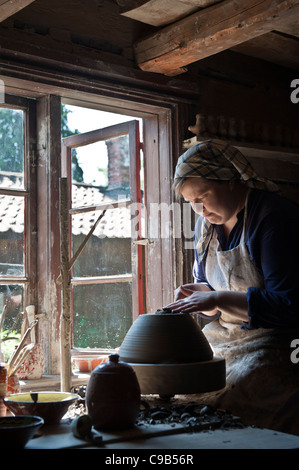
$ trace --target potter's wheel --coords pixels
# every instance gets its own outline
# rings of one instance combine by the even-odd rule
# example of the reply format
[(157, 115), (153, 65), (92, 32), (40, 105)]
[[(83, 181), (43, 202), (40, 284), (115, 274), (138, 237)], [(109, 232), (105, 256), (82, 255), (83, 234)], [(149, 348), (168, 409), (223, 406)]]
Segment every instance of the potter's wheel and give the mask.
[(161, 396), (172, 396), (176, 394), (191, 394), (208, 392), (220, 389), (225, 386), (225, 361), (221, 358), (214, 357), (212, 360), (208, 361), (183, 364), (142, 364), (130, 363), (136, 373), (142, 394), (157, 394)]
[(224, 387), (226, 382), (225, 363), (224, 359), (213, 355), (213, 351), (199, 326), (188, 313), (166, 313), (158, 310), (155, 314), (148, 314), (140, 315), (135, 321), (128, 332), (119, 350), (120, 360), (129, 363), (133, 368), (137, 376), (142, 394), (157, 394), (161, 396), (172, 396), (176, 394), (191, 394), (208, 392), (218, 390)]

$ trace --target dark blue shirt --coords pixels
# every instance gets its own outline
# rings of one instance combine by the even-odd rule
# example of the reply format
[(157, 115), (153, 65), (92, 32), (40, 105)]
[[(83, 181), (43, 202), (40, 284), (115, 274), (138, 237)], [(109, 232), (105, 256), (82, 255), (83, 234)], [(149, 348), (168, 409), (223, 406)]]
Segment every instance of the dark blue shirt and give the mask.
[[(247, 221), (245, 231), (245, 242), (249, 252), (251, 260), (263, 277), (264, 281), (263, 289), (248, 286), (247, 295), (249, 310), (249, 323), (244, 323), (242, 327), (246, 329), (267, 328), (277, 328), (295, 326), (299, 326), (299, 206), (293, 202), (270, 192), (253, 190), (249, 193)], [(229, 250), (239, 245), (243, 227), (244, 209), (237, 214), (237, 222), (226, 240), (222, 226), (214, 225), (222, 250)], [(196, 248), (193, 274), (196, 282), (207, 282), (205, 274), (205, 259), (199, 264)], [(198, 219), (195, 229), (195, 245), (197, 241)]]

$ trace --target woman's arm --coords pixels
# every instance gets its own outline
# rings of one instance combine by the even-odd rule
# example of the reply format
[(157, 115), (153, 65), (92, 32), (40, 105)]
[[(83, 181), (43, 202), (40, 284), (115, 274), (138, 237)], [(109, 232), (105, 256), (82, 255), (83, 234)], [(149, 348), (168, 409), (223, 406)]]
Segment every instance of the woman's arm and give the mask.
[(188, 287), (182, 285), (180, 289), (184, 288), (185, 295), (189, 290), (189, 295), (182, 298), (168, 305), (167, 308), (170, 308), (174, 313), (179, 312), (198, 312), (203, 313), (207, 316), (214, 316), (219, 311), (224, 313), (228, 313), (235, 316), (239, 320), (247, 322), (248, 320), (248, 306), (246, 297), (246, 293), (241, 292), (223, 291), (199, 290), (194, 290), (190, 289), (188, 284)]

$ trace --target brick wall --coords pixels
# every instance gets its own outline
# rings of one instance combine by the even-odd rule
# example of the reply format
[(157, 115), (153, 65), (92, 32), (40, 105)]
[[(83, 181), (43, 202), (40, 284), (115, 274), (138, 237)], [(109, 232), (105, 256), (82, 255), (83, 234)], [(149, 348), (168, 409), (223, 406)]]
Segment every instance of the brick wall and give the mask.
[(126, 135), (115, 138), (106, 141), (107, 150), (108, 154), (108, 188), (111, 189), (116, 188), (122, 186), (130, 186), (130, 171), (129, 166), (130, 162), (129, 155), (129, 149), (128, 136)]

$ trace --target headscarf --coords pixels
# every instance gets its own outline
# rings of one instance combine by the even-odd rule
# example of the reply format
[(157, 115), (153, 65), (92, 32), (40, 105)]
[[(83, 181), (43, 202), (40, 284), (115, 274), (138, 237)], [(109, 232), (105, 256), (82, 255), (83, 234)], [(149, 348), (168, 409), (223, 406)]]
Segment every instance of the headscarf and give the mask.
[[(197, 144), (189, 149), (181, 155), (176, 166), (174, 179), (178, 178), (201, 177), (206, 179), (227, 181), (236, 180), (243, 182), (250, 188), (259, 189), (274, 192), (279, 192), (278, 186), (269, 179), (258, 176), (254, 169), (242, 153), (236, 148), (231, 146), (226, 142), (219, 140), (208, 140)], [(201, 232), (196, 247), (200, 262), (204, 256), (213, 232), (213, 225), (204, 218), (201, 225)]]

